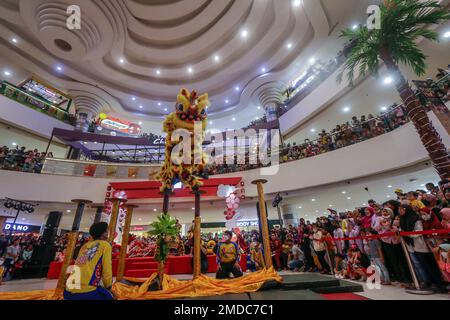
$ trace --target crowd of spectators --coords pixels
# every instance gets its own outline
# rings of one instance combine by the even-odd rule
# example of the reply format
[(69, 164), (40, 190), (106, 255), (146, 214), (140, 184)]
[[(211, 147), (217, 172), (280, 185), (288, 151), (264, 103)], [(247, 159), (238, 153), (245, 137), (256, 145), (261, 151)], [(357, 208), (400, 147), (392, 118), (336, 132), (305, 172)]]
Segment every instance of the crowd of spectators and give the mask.
[(20, 147), (16, 146), (13, 148), (9, 148), (6, 146), (0, 147), (0, 169), (17, 171), (37, 173), (41, 172), (43, 161), (46, 157), (54, 157), (50, 151), (47, 155), (45, 152), (40, 152), (36, 149), (32, 150), (28, 150), (25, 146)]

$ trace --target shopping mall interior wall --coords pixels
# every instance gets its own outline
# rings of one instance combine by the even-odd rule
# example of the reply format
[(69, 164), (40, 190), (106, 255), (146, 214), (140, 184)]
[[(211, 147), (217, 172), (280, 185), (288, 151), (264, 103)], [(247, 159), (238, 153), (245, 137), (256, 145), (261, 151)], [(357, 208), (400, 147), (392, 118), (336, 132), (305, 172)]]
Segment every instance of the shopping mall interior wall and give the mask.
[[(0, 121), (0, 146), (6, 146), (10, 148), (14, 148), (13, 142), (20, 147), (25, 146), (27, 150), (31, 150), (38, 149), (39, 152), (44, 152), (46, 149), (48, 143), (48, 139), (43, 138), (34, 134), (12, 126), (4, 123)], [(66, 156), (67, 147), (62, 144), (53, 143), (48, 151), (52, 152), (54, 157), (63, 158)]]

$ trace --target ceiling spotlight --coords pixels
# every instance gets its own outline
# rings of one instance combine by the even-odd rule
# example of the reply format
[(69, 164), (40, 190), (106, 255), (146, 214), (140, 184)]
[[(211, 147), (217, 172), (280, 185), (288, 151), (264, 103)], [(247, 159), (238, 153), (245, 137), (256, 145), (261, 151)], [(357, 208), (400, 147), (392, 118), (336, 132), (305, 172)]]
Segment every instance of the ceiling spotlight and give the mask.
[(158, 70), (156, 70), (156, 74), (159, 75), (161, 74), (161, 72), (158, 68)]
[(259, 117), (258, 116), (254, 119), (259, 120)]
[(140, 121), (137, 123), (140, 125), (142, 125), (142, 122)]
[(294, 7), (299, 7), (301, 5), (302, 1), (300, 0), (293, 0), (292, 3)]
[(394, 187), (391, 185), (386, 186), (389, 188), (390, 188)]
[(188, 67), (187, 71), (189, 72), (187, 73), (192, 73), (193, 71), (194, 70), (190, 67)]
[(293, 45), (291, 44), (293, 43), (289, 43), (286, 45), (287, 49), (291, 49)]
[(227, 100), (226, 98), (225, 103), (228, 104), (229, 102), (228, 98)]
[(62, 67), (61, 66), (57, 66), (56, 70), (57, 68), (57, 71), (62, 71)]
[(356, 30), (358, 27), (358, 25), (356, 24), (352, 26), (352, 30)]
[(119, 61), (119, 63), (123, 64), (125, 61), (123, 58), (120, 58)]
[(309, 130), (311, 131), (310, 132), (314, 133), (314, 132), (317, 130), (313, 128)]
[(17, 38), (14, 37), (10, 40), (14, 43), (18, 43), (18, 42)]
[(264, 73), (266, 72), (266, 68), (264, 67), (260, 70)]
[(219, 62), (220, 61), (220, 57), (217, 55), (215, 55), (214, 58), (215, 62)]
[(155, 208), (152, 210), (155, 212), (158, 210)]
[(159, 105), (157, 106), (161, 106), (161, 102), (156, 103)]
[(235, 88), (235, 91), (239, 91), (240, 89), (239, 85), (238, 87), (237, 85)]
[(349, 112), (350, 111), (350, 107), (344, 107), (343, 110), (343, 112)]
[(343, 191), (340, 193), (345, 194), (346, 194), (346, 191)]
[(135, 101), (136, 99), (136, 97), (132, 97), (132, 101)]
[(317, 200), (313, 198), (313, 199), (310, 200), (313, 202), (315, 202)]
[(209, 121), (209, 124), (212, 125), (213, 123), (213, 121)]
[(351, 197), (347, 197), (347, 200), (351, 200)]
[(313, 57), (309, 59), (309, 62), (311, 65), (315, 63), (316, 61), (317, 60)]
[(11, 72), (7, 70), (5, 70), (4, 73), (5, 76), (10, 76), (11, 74)]
[(302, 209), (302, 206), (298, 206), (299, 209)]
[(168, 109), (166, 108), (164, 108), (164, 110), (166, 113)]
[(65, 211), (68, 213), (71, 213), (71, 210), (69, 209)]
[(382, 111), (387, 111), (387, 107), (383, 106), (379, 109)]
[(383, 83), (387, 85), (392, 83), (393, 82), (393, 78), (389, 76), (387, 77), (385, 77), (383, 81)]
[(138, 107), (141, 109), (143, 109), (143, 106), (141, 105)]
[(248, 35), (248, 31), (245, 29), (241, 31), (241, 36), (242, 38), (246, 38)]
[(443, 37), (446, 38), (450, 38), (450, 31), (448, 31), (444, 33)]
[(389, 198), (392, 196), (388, 195), (385, 197)]
[(12, 146), (17, 146), (17, 143), (16, 142), (12, 142)]
[(233, 116), (232, 121), (235, 121), (237, 119), (234, 117)]

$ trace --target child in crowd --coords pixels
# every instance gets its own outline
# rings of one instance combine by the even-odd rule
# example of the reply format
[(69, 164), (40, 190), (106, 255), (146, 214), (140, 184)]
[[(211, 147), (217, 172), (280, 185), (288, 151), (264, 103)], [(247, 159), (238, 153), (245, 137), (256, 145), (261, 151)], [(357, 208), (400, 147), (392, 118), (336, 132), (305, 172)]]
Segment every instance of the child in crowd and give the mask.
[[(389, 285), (390, 283), (389, 273), (387, 269), (384, 264), (384, 258), (381, 245), (381, 241), (377, 238), (368, 239), (368, 255), (372, 264), (376, 267), (376, 272), (378, 272), (380, 276), (382, 285)], [(366, 234), (370, 236), (375, 236), (379, 234), (376, 231), (371, 229)]]
[(335, 264), (334, 271), (335, 277), (339, 279), (344, 279), (346, 275), (347, 267), (347, 263), (344, 258), (344, 257), (341, 253), (337, 253), (334, 258), (334, 266)]

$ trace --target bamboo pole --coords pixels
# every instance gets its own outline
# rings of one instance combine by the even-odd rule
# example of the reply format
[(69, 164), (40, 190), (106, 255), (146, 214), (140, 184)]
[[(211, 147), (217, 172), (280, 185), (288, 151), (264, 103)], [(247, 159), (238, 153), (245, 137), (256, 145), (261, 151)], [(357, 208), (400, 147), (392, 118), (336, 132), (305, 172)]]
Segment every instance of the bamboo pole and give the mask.
[(269, 268), (273, 266), (272, 261), (270, 245), (267, 215), (264, 196), (263, 184), (267, 183), (267, 180), (263, 179), (253, 180), (251, 184), (255, 184), (257, 187), (259, 204), (260, 220), (263, 246), (264, 248), (264, 256), (265, 260), (266, 268)]
[(109, 225), (109, 233), (108, 242), (113, 243), (114, 237), (116, 230), (117, 222), (119, 211), (119, 206), (120, 200), (118, 199), (111, 199), (112, 203), (113, 201), (113, 206), (110, 218)]
[(68, 239), (68, 243), (65, 252), (64, 260), (58, 280), (55, 292), (55, 297), (61, 297), (65, 288), (66, 284), (67, 276), (67, 269), (69, 266), (72, 259), (78, 236), (78, 232), (83, 212), (86, 204), (92, 203), (92, 201), (79, 199), (75, 199), (71, 201), (78, 204), (77, 208), (73, 223), (71, 232), (69, 234)]
[(126, 206), (127, 210), (125, 222), (122, 235), (122, 240), (119, 255), (118, 269), (116, 279), (117, 282), (123, 280), (125, 268), (125, 262), (127, 250), (129, 236), (129, 232), (131, 224), (132, 216), (134, 207), (135, 208), (139, 208), (137, 207), (139, 206), (130, 204)]
[(201, 190), (197, 187), (191, 192), (195, 195), (195, 207), (194, 230), (194, 239), (193, 262), (193, 279), (197, 278), (201, 273), (201, 226), (200, 203), (200, 196), (206, 192)]

